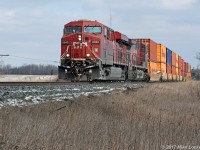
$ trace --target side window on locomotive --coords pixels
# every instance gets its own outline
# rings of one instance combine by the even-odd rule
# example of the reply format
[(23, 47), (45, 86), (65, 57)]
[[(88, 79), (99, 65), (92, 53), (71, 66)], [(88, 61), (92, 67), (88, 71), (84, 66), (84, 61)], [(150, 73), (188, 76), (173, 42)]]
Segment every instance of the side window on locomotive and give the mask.
[(92, 33), (99, 34), (103, 31), (101, 31), (101, 27), (99, 26), (85, 26), (84, 28), (84, 32), (87, 33)]

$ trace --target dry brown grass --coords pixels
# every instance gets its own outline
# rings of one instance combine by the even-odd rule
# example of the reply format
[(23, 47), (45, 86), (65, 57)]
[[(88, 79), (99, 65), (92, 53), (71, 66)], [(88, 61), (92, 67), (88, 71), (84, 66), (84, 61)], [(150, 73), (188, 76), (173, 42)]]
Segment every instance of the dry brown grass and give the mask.
[(134, 150), (161, 150), (162, 146), (173, 145), (199, 145), (200, 133), (200, 82), (192, 82), (174, 83), (161, 83), (149, 84), (143, 88), (136, 90), (131, 90), (98, 96), (81, 97), (74, 100), (67, 100), (63, 102), (50, 102), (38, 105), (19, 108), (8, 107), (0, 110), (0, 149), (11, 150), (93, 150), (97, 149), (102, 150), (106, 149), (119, 150), (127, 149)]

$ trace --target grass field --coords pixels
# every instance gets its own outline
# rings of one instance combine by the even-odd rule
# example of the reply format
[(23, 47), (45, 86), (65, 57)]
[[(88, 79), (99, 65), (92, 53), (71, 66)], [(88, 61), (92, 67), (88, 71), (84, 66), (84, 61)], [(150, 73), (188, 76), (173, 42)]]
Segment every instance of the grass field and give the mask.
[(189, 147), (200, 149), (200, 145), (199, 141), (200, 137), (200, 82), (192, 81), (179, 83), (160, 83), (148, 84), (144, 87), (139, 89), (129, 89), (126, 91), (116, 91), (111, 94), (103, 94), (99, 96), (80, 97), (74, 100), (68, 100), (61, 102), (49, 102), (38, 105), (23, 107), (24, 108), (10, 107), (4, 108), (0, 110), (0, 149), (7, 150), (94, 150), (104, 150), (108, 149), (115, 150), (157, 150), (173, 148), (180, 149), (181, 146)]

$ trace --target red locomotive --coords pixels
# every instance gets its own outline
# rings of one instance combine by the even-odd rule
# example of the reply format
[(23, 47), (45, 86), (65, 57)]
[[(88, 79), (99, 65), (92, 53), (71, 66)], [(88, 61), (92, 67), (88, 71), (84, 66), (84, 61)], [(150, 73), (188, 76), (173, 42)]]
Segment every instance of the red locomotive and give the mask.
[(89, 81), (98, 80), (144, 80), (149, 81), (150, 77), (148, 73), (148, 64), (146, 48), (143, 44), (130, 39), (125, 35), (121, 34), (120, 32), (116, 32), (112, 29), (96, 21), (84, 20), (70, 22), (64, 26), (63, 35), (61, 42), (61, 64), (59, 67), (59, 79), (76, 80), (85, 80)]

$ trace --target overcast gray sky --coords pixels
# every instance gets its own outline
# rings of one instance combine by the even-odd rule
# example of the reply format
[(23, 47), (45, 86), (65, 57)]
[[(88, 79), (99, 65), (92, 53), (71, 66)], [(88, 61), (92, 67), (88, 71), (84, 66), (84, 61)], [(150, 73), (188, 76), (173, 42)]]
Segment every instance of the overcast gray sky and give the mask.
[[(58, 65), (53, 61), (59, 61), (60, 51), (60, 41), (64, 24), (72, 20), (87, 19), (96, 20), (106, 25), (110, 26), (115, 30), (122, 32), (131, 38), (150, 38), (157, 42), (163, 44), (180, 55), (184, 59), (192, 65), (192, 67), (196, 67), (199, 63), (195, 58), (196, 53), (200, 51), (200, 11), (200, 0), (115, 0), (79, 0), (73, 2), (72, 0), (23, 0), (0, 0), (0, 54), (9, 54), (12, 56), (3, 58), (4, 64), (10, 64), (14, 66), (18, 66), (24, 64), (53, 64)], [(110, 23), (110, 13), (112, 18)], [(25, 59), (23, 58), (34, 58), (32, 59)]]

